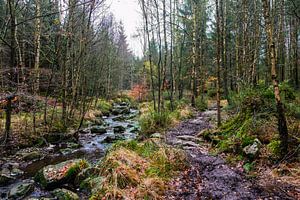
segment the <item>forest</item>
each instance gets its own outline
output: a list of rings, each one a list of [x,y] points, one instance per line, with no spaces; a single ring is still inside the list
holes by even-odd
[[[227,200],[267,200],[271,199],[290,200],[300,199],[300,0],[294,0],[0,0],[0,199],[52,200],[196,200],[200,199]],[[119,1],[136,5],[138,14],[141,23],[136,25],[135,35],[129,35],[127,24],[118,18],[115,12],[126,13],[122,10],[112,11],[110,6]],[[131,43],[134,38],[140,45],[133,48]],[[142,54],[136,53],[139,47]]]

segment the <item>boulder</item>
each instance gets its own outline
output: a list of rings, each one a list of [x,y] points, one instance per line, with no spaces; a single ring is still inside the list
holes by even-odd
[[[75,179],[75,184],[78,186],[85,180],[88,178],[94,177],[99,175],[100,171],[100,169],[96,167],[91,167],[84,169],[79,173],[77,175]]]
[[[101,190],[104,179],[103,177],[99,176],[95,177],[88,177],[87,179],[83,180],[81,184],[80,185],[80,189],[85,189],[89,191],[93,194],[97,193],[98,190]]]
[[[113,135],[109,135],[102,141],[105,143],[111,143],[118,140],[124,140],[125,139],[124,136],[123,136],[119,134],[115,134]]]
[[[31,181],[23,181],[25,182],[18,183],[13,186],[9,191],[8,196],[9,199],[21,199],[33,192],[34,188],[34,183]]]
[[[54,165],[49,165],[43,168],[36,174],[35,179],[42,187],[48,189],[52,188],[56,188],[63,184],[70,182],[74,182],[73,181],[77,174],[81,172],[83,169],[88,167],[88,163],[84,160],[80,159],[76,159],[74,160],[70,160]]]
[[[38,159],[42,157],[42,153],[38,151],[31,151],[33,152],[29,152],[23,153],[21,155],[23,160],[28,161],[34,160]]]
[[[93,126],[91,129],[91,133],[94,133],[98,135],[103,134],[107,132],[106,128],[102,126]]]
[[[121,133],[125,132],[126,128],[125,130],[125,127],[121,126],[115,126],[113,129],[114,133]]]
[[[253,143],[253,144],[247,146],[243,148],[243,152],[249,157],[253,158],[257,156],[258,156],[262,144],[261,143],[258,139],[255,139]]]
[[[51,193],[59,200],[79,200],[79,196],[75,193],[69,190],[62,188],[60,189],[56,189]]]
[[[122,109],[118,108],[114,108],[116,109],[113,109],[111,113],[114,115],[120,115],[122,113]]]
[[[118,116],[112,119],[114,121],[125,121],[126,118],[124,116],[120,115],[121,116]]]
[[[12,176],[17,177],[18,177],[24,174],[25,173],[21,170],[17,168],[13,168],[10,173]]]
[[[140,131],[140,127],[138,125],[136,125],[134,126],[130,129],[131,134],[132,133],[136,133]]]
[[[123,106],[124,106],[128,107],[129,105],[130,104],[126,102],[122,102],[118,105]]]
[[[126,107],[122,107],[120,106],[118,107],[113,109],[112,112],[113,115],[130,114],[130,108]]]

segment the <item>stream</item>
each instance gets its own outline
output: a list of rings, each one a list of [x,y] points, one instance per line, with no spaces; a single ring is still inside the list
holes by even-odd
[[[33,181],[33,178],[37,172],[45,166],[52,165],[76,158],[86,159],[92,165],[97,163],[104,157],[105,153],[116,141],[123,140],[128,140],[135,139],[139,130],[139,125],[136,118],[139,114],[139,110],[131,108],[129,104],[123,102],[119,104],[114,104],[112,111],[109,116],[97,117],[97,123],[90,123],[87,128],[84,129],[79,132],[77,141],[73,139],[65,141],[54,142],[45,147],[40,148],[32,147],[23,149],[12,155],[0,159],[0,168],[1,166],[0,178],[0,199],[9,199],[9,192],[15,185],[24,181]],[[49,191],[43,189],[35,182],[33,192],[25,197],[18,199],[39,199],[40,197],[51,196]],[[69,188],[78,191],[79,199],[85,199],[87,194],[82,193],[76,188]],[[54,139],[59,138],[59,134],[54,135]],[[6,177],[9,177],[6,182]]]

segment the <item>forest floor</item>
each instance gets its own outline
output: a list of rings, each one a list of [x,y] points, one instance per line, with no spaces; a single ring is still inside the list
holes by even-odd
[[[182,146],[185,150],[191,166],[185,171],[180,173],[180,175],[171,181],[170,185],[171,189],[166,194],[165,199],[182,199],[186,200],[209,199],[226,199],[230,200],[253,199],[300,199],[300,188],[289,184],[270,179],[262,181],[260,177],[252,178],[248,178],[246,174],[237,166],[229,166],[220,155],[215,156],[209,153],[210,144],[207,143],[199,137],[199,133],[203,130],[212,127],[208,120],[217,113],[213,109],[205,112],[197,114],[195,118],[187,120],[181,123],[176,127],[169,130],[166,134],[166,142],[171,145],[177,145]]]

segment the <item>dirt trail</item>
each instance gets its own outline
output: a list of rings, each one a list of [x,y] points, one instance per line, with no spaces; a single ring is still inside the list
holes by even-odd
[[[284,192],[276,190],[268,191],[257,184],[257,182],[248,180],[242,173],[242,172],[228,166],[220,156],[213,156],[209,155],[207,149],[208,149],[206,144],[198,141],[199,139],[195,136],[202,130],[211,126],[208,121],[214,113],[214,111],[208,111],[203,113],[199,113],[195,118],[183,122],[176,127],[168,131],[166,135],[167,143],[181,146],[187,153],[191,166],[187,171],[183,172],[175,179],[170,184],[175,187],[166,193],[165,199],[172,200],[186,200],[209,199],[235,200],[270,199],[276,199],[280,200],[287,199],[296,199],[291,197],[290,197]]]

